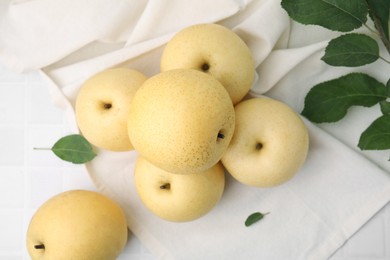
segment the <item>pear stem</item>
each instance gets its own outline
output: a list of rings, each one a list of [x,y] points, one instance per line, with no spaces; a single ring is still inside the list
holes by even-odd
[[[170,183],[166,183],[162,185],[161,184],[160,189],[170,189]]]
[[[102,106],[104,106],[104,109],[109,109],[113,106],[111,104],[107,103],[106,103]]]
[[[201,71],[207,72],[208,71],[210,67],[208,63],[204,63],[201,68],[203,70]]]
[[[256,150],[261,150],[263,148],[263,144],[259,142],[259,143],[256,144]]]
[[[34,245],[34,248],[37,249],[45,249],[45,248],[44,244],[40,244],[38,245]]]
[[[218,133],[217,137],[223,139],[225,137],[224,134],[220,133]]]

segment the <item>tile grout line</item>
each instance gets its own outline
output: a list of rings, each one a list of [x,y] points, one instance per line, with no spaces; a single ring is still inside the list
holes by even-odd
[[[30,142],[30,128],[28,122],[29,114],[28,114],[30,103],[30,92],[28,88],[28,82],[25,76],[24,78],[24,82],[23,86],[24,88],[23,92],[24,96],[23,110],[23,115],[24,137],[24,143],[23,166],[23,174],[24,178],[23,193],[23,215],[22,232],[23,230],[22,239],[23,239],[22,243],[24,244],[27,238],[27,232],[29,220],[27,218],[29,211],[29,199],[30,189],[29,182],[30,178],[28,168],[29,157],[29,153],[27,148]],[[23,258],[25,258],[26,247],[23,245],[24,251],[23,249],[21,253]]]
[[[386,259],[389,259],[390,257],[390,203],[388,203],[385,211],[384,218],[384,226],[385,230],[384,234],[385,252]]]

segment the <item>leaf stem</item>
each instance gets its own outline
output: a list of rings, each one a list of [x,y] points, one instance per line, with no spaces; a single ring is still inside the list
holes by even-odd
[[[53,150],[50,148],[39,148],[35,147],[32,149],[37,150]]]
[[[389,64],[390,64],[390,61],[381,56],[378,57],[383,60],[385,62]]]
[[[367,23],[363,23],[364,27],[365,27],[372,33],[379,37],[380,37],[380,33],[376,30],[370,27]]]
[[[379,35],[379,36],[381,40],[390,55],[390,43],[389,39],[387,39],[384,29],[381,24],[380,20],[375,12],[371,10],[370,5],[369,6],[369,12],[371,13],[373,22],[374,22],[375,26],[376,29],[375,34]],[[373,30],[366,26],[366,27],[371,31]]]

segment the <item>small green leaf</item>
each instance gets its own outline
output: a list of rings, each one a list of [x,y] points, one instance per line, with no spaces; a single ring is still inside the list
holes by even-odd
[[[383,115],[375,120],[365,131],[361,134],[358,146],[361,150],[383,150],[390,149],[390,115],[386,114],[388,115]]]
[[[262,219],[265,215],[269,214],[269,212],[265,213],[264,214],[259,212],[255,212],[248,216],[248,217],[245,222],[245,226],[247,226],[247,227],[257,222]]]
[[[57,156],[63,160],[77,164],[85,163],[93,159],[97,155],[93,152],[92,147],[88,141],[81,135],[75,134],[69,135],[64,137],[60,139],[55,143],[51,149]]]
[[[303,24],[307,24],[318,25],[334,31],[349,32],[362,26],[367,21],[368,7],[366,1],[362,0],[282,0],[282,6],[293,20]]]
[[[330,41],[328,45],[325,50],[325,54],[322,58],[323,61],[330,65],[335,66],[342,66],[355,67],[365,65],[371,63],[375,61],[379,58],[379,47],[376,41],[372,38],[368,36],[363,34],[352,33],[340,36]]]
[[[372,106],[387,98],[387,90],[384,85],[368,75],[360,73],[352,73],[336,79],[324,82],[312,87],[306,96],[302,115],[309,119],[310,121],[318,123],[329,122],[335,122],[341,119],[346,115],[347,111],[351,106],[358,105],[366,107]]]
[[[390,102],[388,101],[381,101],[380,104],[381,111],[384,115],[389,114],[390,116]]]

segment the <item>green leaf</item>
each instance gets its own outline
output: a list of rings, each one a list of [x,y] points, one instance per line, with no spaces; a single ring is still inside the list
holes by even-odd
[[[387,91],[388,95],[387,93],[388,97],[390,97],[390,79],[389,79],[386,84]]]
[[[334,31],[347,32],[351,31],[360,27],[367,21],[368,7],[366,1],[362,0],[282,0],[282,6],[293,20],[303,24],[307,24],[318,25]]]
[[[388,101],[383,101],[379,103],[381,104],[380,105],[381,111],[384,115],[389,114],[390,116],[390,102]]]
[[[257,222],[262,219],[265,215],[269,214],[269,212],[265,213],[264,214],[259,212],[255,212],[248,216],[248,217],[245,222],[245,226],[247,226],[247,227]]]
[[[368,5],[369,9],[369,13],[371,18],[374,22],[376,27],[379,32],[384,34],[387,40],[389,40],[389,25],[388,20],[389,22],[390,5],[390,1],[374,0],[367,0]]]
[[[305,98],[304,108],[301,114],[310,120],[310,121],[318,123],[329,122],[335,122],[341,119],[346,115],[347,111],[351,106],[358,105],[368,107],[372,106],[387,98],[387,90],[384,85],[368,75],[360,73],[352,73],[336,79],[321,83],[313,87],[308,93]]]
[[[379,58],[379,47],[376,41],[372,38],[368,36],[363,34],[352,33],[340,36],[330,41],[328,45],[325,50],[325,54],[322,58],[323,61],[330,65],[335,66],[342,66],[355,67],[365,65],[371,63],[375,61]]]
[[[361,134],[358,146],[361,150],[381,150],[390,149],[390,115],[383,115],[378,118]]]
[[[75,135],[69,135],[64,137],[60,139],[55,143],[51,149],[57,156],[63,160],[77,164],[85,163],[93,159],[97,155],[93,152],[92,147],[88,141],[81,135],[73,134]]]

